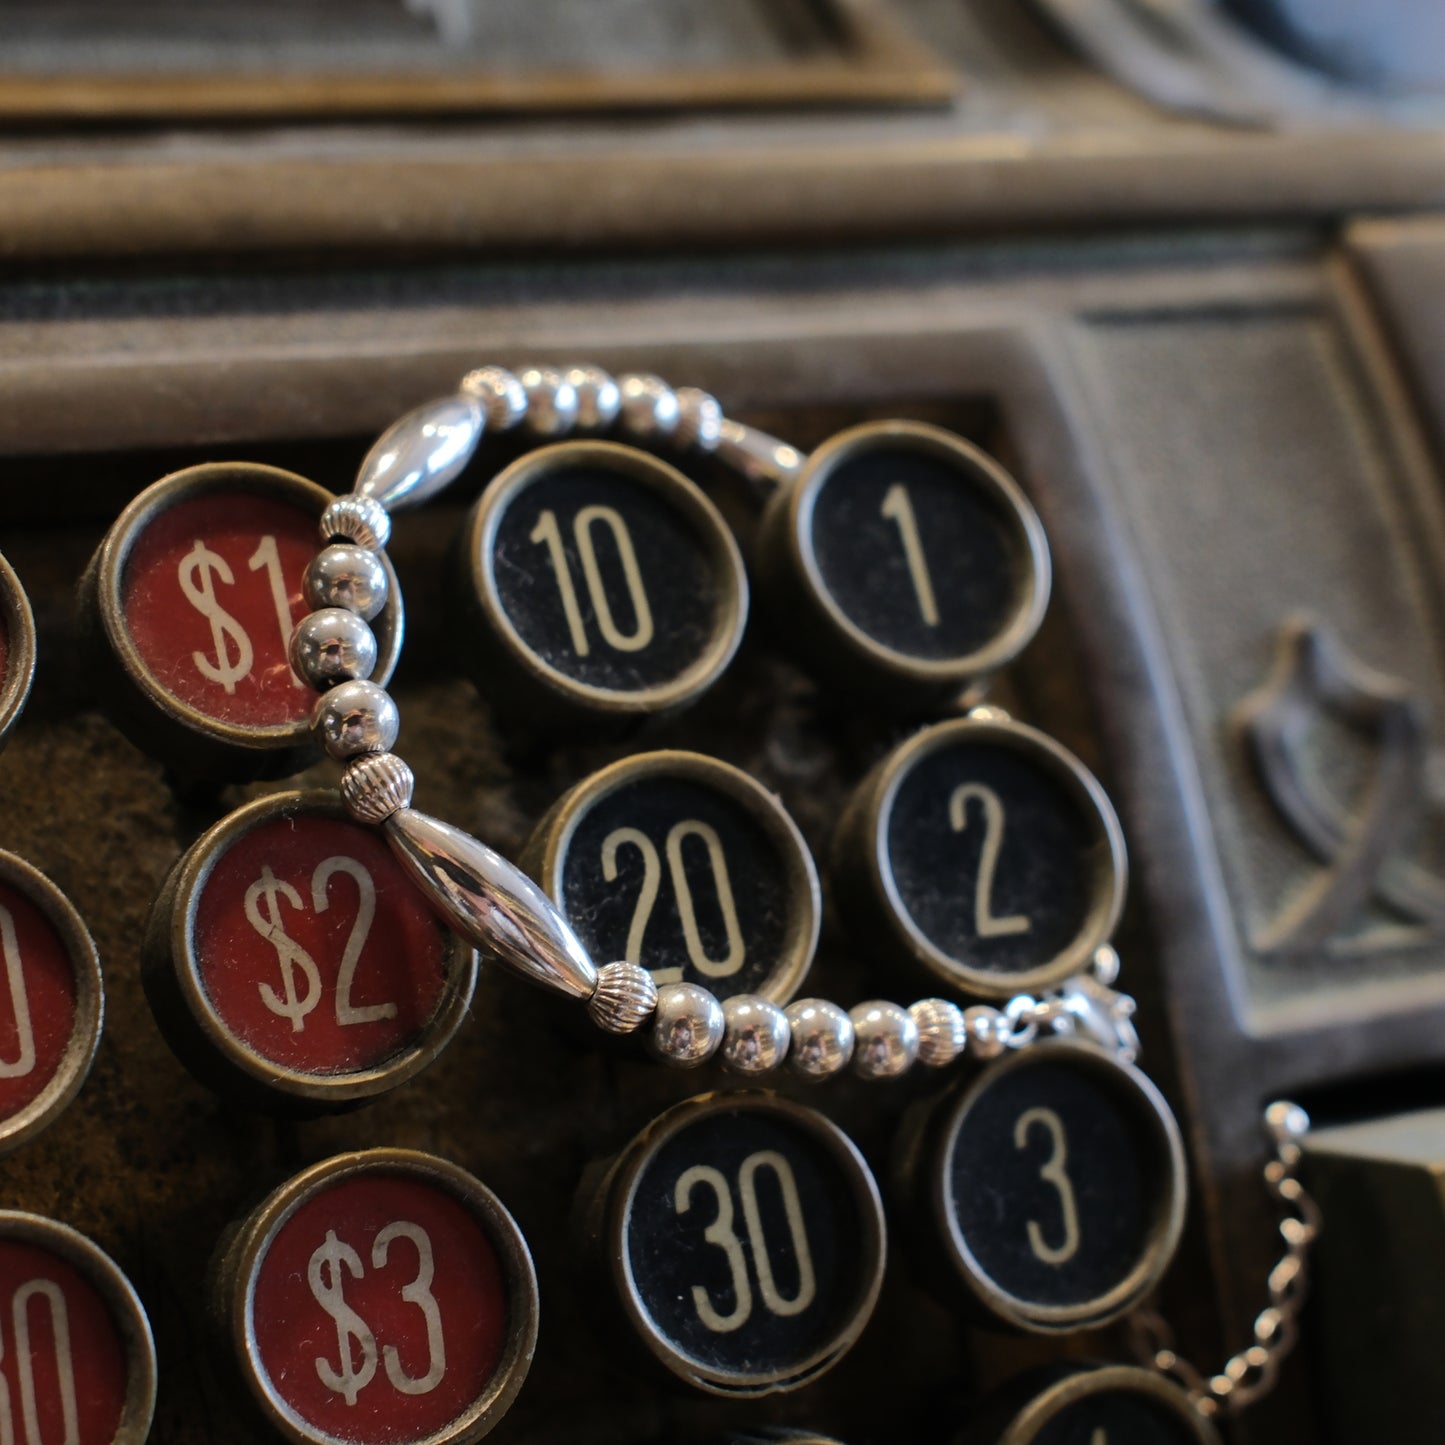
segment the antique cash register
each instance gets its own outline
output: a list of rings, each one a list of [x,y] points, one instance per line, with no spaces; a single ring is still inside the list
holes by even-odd
[[[5,460],[0,577],[0,1443],[702,1445],[1302,1445],[1445,1439],[1435,1372],[1445,1308],[1445,785],[1441,772],[1445,399],[1445,33],[1425,8],[1281,0],[787,0],[783,1],[239,0],[231,5],[0,0],[0,444]]]

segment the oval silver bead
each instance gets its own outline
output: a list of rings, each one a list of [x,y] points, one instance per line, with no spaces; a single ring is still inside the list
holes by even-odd
[[[597,972],[582,944],[544,890],[498,853],[458,828],[409,807],[390,816],[383,825],[388,841],[400,862],[455,931],[510,970],[556,993],[589,1000],[596,988]]]
[[[467,466],[484,432],[484,411],[479,402],[467,396],[450,396],[428,402],[399,418],[374,444],[363,461],[354,490],[355,494],[373,499],[390,511],[424,502],[445,488]]]
[[[623,1034],[634,1032],[650,1018],[657,1004],[658,988],[650,973],[639,965],[628,961],[617,961],[602,966],[599,971],[597,988],[587,1005],[589,1016],[597,1026],[609,1032]]]
[[[848,1012],[855,1029],[855,1047],[852,1059],[852,1070],[862,1078],[873,1080],[895,1079],[908,1071],[917,1057],[919,1041],[917,1025],[906,1009],[890,1002],[876,1000],[859,1004]]]
[[[782,1008],[761,996],[735,995],[723,1001],[725,1030],[720,1056],[725,1067],[734,1072],[746,1075],[758,1075],[775,1069],[785,1060],[791,1041],[791,1025]]]
[[[918,1059],[928,1068],[944,1067],[966,1051],[969,1036],[963,1010],[949,1001],[937,998],[926,998],[910,1004],[908,1011],[918,1030]]]
[[[785,1010],[792,1037],[788,1061],[793,1071],[807,1079],[820,1080],[836,1074],[850,1062],[855,1044],[854,1026],[847,1012],[826,999],[808,998],[791,1003]]]
[[[723,1040],[725,1029],[723,1006],[710,991],[698,985],[678,981],[660,986],[652,1017],[649,1045],[653,1054],[665,1063],[678,1068],[691,1068],[702,1064],[716,1052]]]

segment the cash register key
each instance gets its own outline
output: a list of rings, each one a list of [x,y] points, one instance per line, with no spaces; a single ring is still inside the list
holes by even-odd
[[[332,496],[317,484],[273,467],[244,463],[214,463],[187,468],[156,483],[133,500],[113,525],[81,580],[79,623],[103,705],[130,740],[184,777],[239,781],[294,773],[316,757],[308,723],[316,694],[291,668],[291,631],[313,606],[307,597],[307,574],[317,556],[317,524]],[[402,645],[402,606],[395,578],[385,560],[387,601],[372,623],[378,647],[372,680],[388,681]]]
[[[149,1322],[132,1286],[112,1260],[89,1239],[64,1224],[32,1214],[0,1210],[0,1320],[4,1321],[5,1347],[0,1374],[0,1440],[20,1442],[63,1441],[70,1445],[143,1445],[150,1428],[156,1393],[156,1359]]]
[[[637,962],[649,969],[658,985],[681,982],[703,985],[721,1001],[747,993],[780,1005],[791,1000],[811,965],[819,934],[821,907],[817,870],[800,832],[774,795],[744,772],[714,758],[681,751],[659,751],[626,758],[590,776],[563,796],[538,825],[522,853],[521,866],[553,897],[593,958]]]
[[[820,1113],[771,1093],[747,1091],[701,1095],[666,1111],[629,1145],[605,1179],[596,1211],[599,1250],[629,1324],[653,1357],[690,1387],[718,1395],[751,1397],[800,1388],[833,1367],[854,1344],[871,1315],[881,1286],[886,1251],[883,1213],[873,1176],[852,1141]]]
[[[29,695],[35,670],[36,644],[35,624],[29,603],[18,577],[5,559],[0,556],[0,746],[6,740],[22,712]]]
[[[62,1113],[82,1088],[98,1046],[103,1018],[103,986],[97,952],[83,920],[58,888],[29,864],[11,854],[0,852],[0,957],[3,961],[0,1010],[0,1154],[9,1152],[35,1136]]]
[[[913,710],[947,700],[1012,660],[1033,637],[1046,610],[1051,578],[1048,547],[1041,523],[1019,486],[999,464],[975,446],[942,429],[918,423],[893,421],[857,426],[834,437],[812,454],[798,479],[777,489],[763,516],[759,540],[760,587],[771,620],[789,636],[802,661],[824,681],[878,709]]]
[[[1127,868],[1122,831],[1107,794],[1077,759],[1043,733],[1015,722],[962,718],[927,727],[894,750],[864,779],[845,809],[833,841],[832,866],[839,906],[871,947],[914,960],[925,978],[961,992],[997,998],[1047,988],[1082,970],[1114,929],[1124,900]]]
[[[982,1406],[977,1417],[956,1438],[953,1445],[1223,1445],[1218,1432],[1176,1385],[1150,1370],[1124,1365],[1089,1366],[1077,1364],[1053,1367],[1019,1381]]]
[[[671,466],[640,451],[608,442],[578,441],[542,447],[509,466],[483,492],[460,539],[451,592],[466,633],[465,659],[484,698],[515,720],[559,730],[612,724],[621,730],[648,717],[676,712],[697,699],[726,669],[741,639],[748,608],[748,585],[737,545],[718,511],[696,486]]]
[[[381,1148],[336,1156],[301,1172],[270,1195],[223,1244],[211,1270],[212,1305],[247,1390],[272,1428],[297,1445],[466,1445],[485,1436],[506,1413],[527,1375],[536,1341],[538,1309],[536,1279],[527,1243],[508,1211],[484,1184],[445,1159],[408,1150]]]
[[[1186,1182],[1183,1146],[1176,1121],[1158,1090],[1141,1072],[1094,1045],[1053,1039],[995,1062],[966,1086],[943,1097],[904,1171],[917,1213],[976,1308],[1012,1327],[1041,1334],[1070,1332],[1104,1325],[1137,1305],[1153,1288],[1173,1258],[1184,1219]]]
[[[286,792],[255,800],[222,820],[199,839],[175,865],[154,904],[142,948],[143,980],[156,1019],[171,1048],[201,1082],[238,1102],[273,1112],[308,1114],[348,1108],[390,1090],[419,1072],[445,1048],[466,1015],[476,979],[477,953],[444,927],[376,831],[350,820],[334,792]]]

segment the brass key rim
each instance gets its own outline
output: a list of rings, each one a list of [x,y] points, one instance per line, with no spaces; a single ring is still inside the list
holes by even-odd
[[[213,717],[177,696],[153,673],[137,647],[124,614],[125,575],[134,546],[150,523],[171,507],[184,500],[216,493],[253,493],[288,503],[320,519],[333,497],[325,488],[292,472],[259,463],[223,462],[195,465],[163,477],[136,496],[113,523],[91,565],[94,582],[93,599],[103,634],[130,684],[169,722],[212,741],[251,751],[270,751],[309,745],[311,738],[309,715],[289,723],[256,725],[231,723]],[[387,605],[373,623],[379,657],[370,679],[385,687],[400,657],[404,636],[404,619],[399,582],[385,553],[378,556],[388,575]]]
[[[1132,1365],[1109,1365],[1083,1368],[1044,1388],[1014,1417],[996,1445],[1034,1445],[1046,1428],[1065,1410],[1086,1399],[1103,1394],[1126,1394],[1140,1397],[1166,1410],[1190,1435],[1196,1445],[1222,1445],[1219,1434],[1178,1387],[1157,1373]]]
[[[501,1421],[524,1383],[536,1347],[540,1295],[530,1250],[517,1222],[495,1194],[477,1178],[449,1160],[420,1151],[383,1147],[338,1154],[301,1171],[269,1194],[228,1241],[213,1273],[213,1289],[243,1380],[268,1422],[295,1445],[354,1445],[310,1423],[286,1401],[272,1381],[262,1361],[254,1316],[255,1283],[275,1238],[298,1208],[329,1188],[353,1177],[388,1175],[427,1184],[451,1195],[473,1218],[497,1254],[505,1284],[507,1310],[504,1347],[485,1388],[464,1411],[429,1435],[406,1441],[404,1445],[467,1445],[484,1437]]]
[[[1153,1289],[1173,1259],[1183,1228],[1187,1204],[1187,1167],[1179,1124],[1155,1083],[1134,1066],[1092,1043],[1051,1038],[995,1061],[953,1096],[937,1126],[926,1190],[936,1229],[947,1243],[955,1271],[972,1296],[992,1314],[1015,1328],[1038,1334],[1058,1334],[1101,1327],[1131,1310]],[[1065,1305],[1049,1305],[1019,1297],[997,1283],[982,1266],[959,1226],[953,1204],[953,1163],[958,1141],[969,1115],[983,1096],[1006,1074],[1056,1062],[1087,1070],[1104,1079],[1142,1129],[1152,1160],[1149,1227],[1138,1258],[1124,1277],[1095,1298]]]
[[[228,814],[198,839],[180,860],[155,905],[170,914],[165,936],[170,973],[185,1010],[186,1022],[223,1063],[279,1095],[302,1102],[333,1106],[368,1100],[393,1089],[430,1066],[451,1041],[468,1014],[479,971],[478,953],[438,920],[433,920],[444,941],[446,982],[434,1012],[417,1034],[387,1059],[368,1068],[332,1073],[301,1070],[278,1063],[245,1042],[225,1021],[206,990],[196,946],[197,912],[209,878],[229,849],[255,829],[276,820],[311,813],[367,831],[350,818],[336,793],[324,790],[282,792],[258,798]]]
[[[4,624],[8,650],[5,676],[0,686],[0,747],[5,742],[23,711],[32,687],[36,663],[36,633],[33,612],[18,576],[5,558],[0,555],[0,617]]]
[[[510,660],[528,676],[562,698],[594,712],[619,716],[642,715],[684,707],[706,691],[726,670],[741,643],[749,608],[749,588],[741,553],[729,527],[711,500],[677,468],[636,448],[606,441],[568,441],[535,448],[503,470],[486,488],[468,516],[463,542],[468,582],[475,605]],[[614,689],[581,681],[547,662],[521,636],[506,609],[494,568],[495,539],[503,518],[518,496],[542,476],[571,467],[591,466],[620,475],[657,494],[684,513],[709,560],[720,591],[710,636],[701,653],[672,679],[637,690]]]

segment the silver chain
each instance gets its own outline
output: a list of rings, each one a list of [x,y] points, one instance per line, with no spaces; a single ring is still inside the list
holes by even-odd
[[[1263,1123],[1274,1150],[1262,1173],[1266,1185],[1283,1212],[1278,1227],[1285,1250],[1266,1278],[1268,1303],[1253,1322],[1254,1343],[1232,1356],[1218,1373],[1208,1377],[1176,1351],[1172,1329],[1156,1311],[1140,1310],[1130,1320],[1131,1341],[1138,1357],[1182,1387],[1200,1413],[1208,1417],[1236,1414],[1275,1386],[1283,1362],[1298,1340],[1298,1317],[1306,1296],[1308,1283],[1308,1253],[1322,1226],[1319,1209],[1296,1175],[1301,1152],[1299,1141],[1310,1127],[1307,1114],[1297,1104],[1280,1100],[1267,1106]]]

